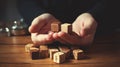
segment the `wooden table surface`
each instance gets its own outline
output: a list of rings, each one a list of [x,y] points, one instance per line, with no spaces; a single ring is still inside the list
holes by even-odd
[[[32,42],[30,38],[30,36],[19,36],[5,37],[1,37],[0,40],[0,67],[120,67],[120,33],[116,33],[112,34],[98,36],[96,37],[92,45],[89,50],[88,55],[89,58],[84,59],[80,60],[77,60],[71,59],[62,64],[57,64],[53,62],[53,61],[48,58],[44,59],[32,60],[29,55],[29,54],[25,52],[24,48],[25,44],[29,43],[33,43]]]

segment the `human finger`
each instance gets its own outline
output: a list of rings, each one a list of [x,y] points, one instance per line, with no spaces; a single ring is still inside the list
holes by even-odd
[[[58,34],[60,38],[64,40],[66,42],[73,45],[73,44],[77,44],[76,45],[81,42],[81,38],[79,36],[73,35],[68,34],[64,32],[59,32]]]
[[[53,36],[54,39],[64,44],[69,44],[59,36],[58,33],[54,33]]]
[[[52,42],[52,40],[48,40],[48,37],[51,37],[47,34],[42,34],[32,33],[31,36],[31,38],[34,44],[40,45],[43,44],[41,45],[46,44],[48,44]]]
[[[37,32],[43,27],[48,23],[46,22],[49,22],[52,16],[50,14],[46,13],[44,14],[43,14],[35,18],[32,22],[31,26],[29,28],[29,32],[33,33]]]

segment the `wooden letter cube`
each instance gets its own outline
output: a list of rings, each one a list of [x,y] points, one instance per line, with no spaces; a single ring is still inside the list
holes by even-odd
[[[70,58],[71,54],[71,49],[68,48],[70,47],[64,46],[60,46],[58,47],[60,51],[66,54],[66,58]]]
[[[48,49],[47,45],[40,45],[39,49],[40,47],[40,58],[47,58],[49,55]]]
[[[30,43],[30,44],[25,45],[25,52],[30,52],[30,48],[33,47],[33,44]]]
[[[39,48],[33,47],[31,47],[30,50],[30,54],[32,59],[39,59]]]
[[[51,31],[55,32],[59,32],[60,30],[60,22],[53,22],[51,25]]]
[[[46,45],[41,45],[39,46],[40,50],[48,50],[48,46]]]
[[[54,53],[53,61],[57,63],[63,63],[65,60],[65,54],[62,52],[58,52]]]
[[[61,31],[63,31],[63,32],[71,34],[72,32],[72,25],[68,23],[65,23],[61,25]]]
[[[84,58],[84,54],[83,50],[79,49],[74,49],[73,52],[74,59],[78,60]]]
[[[52,48],[54,49],[49,49],[50,59],[53,59],[54,52],[55,53],[59,51],[57,48]]]

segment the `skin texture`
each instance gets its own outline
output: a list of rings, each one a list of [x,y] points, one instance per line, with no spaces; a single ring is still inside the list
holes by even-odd
[[[91,44],[93,42],[95,33],[96,31],[97,26],[97,22],[95,20],[92,16],[92,15],[88,13],[84,13],[78,16],[75,21],[74,21],[72,25],[73,27],[73,32],[72,34],[68,34],[64,32],[60,32],[62,31],[55,33],[50,31],[50,26],[52,22],[61,22],[55,18],[55,17],[48,13],[45,13],[35,18],[32,22],[32,23],[29,28],[29,32],[31,33],[31,38],[33,42],[34,43],[38,45],[43,44],[47,44],[51,43],[55,41],[58,41],[64,44],[78,45],[83,46],[87,46]]]

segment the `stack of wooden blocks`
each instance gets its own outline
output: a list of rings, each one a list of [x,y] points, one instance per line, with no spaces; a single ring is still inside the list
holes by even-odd
[[[52,62],[58,63],[62,63],[66,61],[68,59],[72,57],[76,60],[77,60],[81,59],[85,57],[84,51],[78,48],[73,49],[72,47],[65,46],[61,45],[63,46],[57,46],[57,48],[50,48],[46,45],[41,45],[36,47],[36,46],[33,45],[35,44],[28,44],[26,45],[25,46],[25,51],[29,53],[30,53],[31,58],[33,59],[48,58],[48,57],[52,60],[54,61]],[[71,34],[72,32],[72,25],[68,23],[60,24],[59,22],[55,22],[51,24],[51,31],[56,32],[62,31],[66,33]]]

